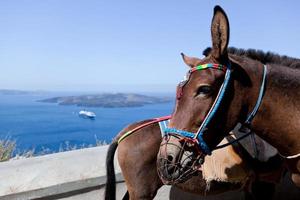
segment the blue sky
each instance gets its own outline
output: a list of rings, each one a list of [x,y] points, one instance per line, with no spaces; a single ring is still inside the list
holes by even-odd
[[[191,0],[187,1],[155,0],[148,1],[134,0],[119,1],[111,0],[20,0],[16,1],[4,0],[0,2],[0,88],[31,90],[87,91],[114,91],[174,92],[176,83],[181,80],[187,69],[181,60],[180,52],[200,57],[203,49],[210,45],[210,26],[214,5],[220,4],[228,14],[231,29],[230,46],[268,50],[295,57],[300,57],[300,1],[290,1],[269,0],[235,1]]]

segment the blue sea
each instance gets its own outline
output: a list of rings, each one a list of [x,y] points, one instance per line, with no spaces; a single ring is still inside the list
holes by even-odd
[[[82,118],[78,116],[78,112],[84,108],[73,106],[61,106],[56,104],[36,102],[52,96],[44,94],[42,95],[0,95],[0,139],[7,139],[15,140],[17,144],[15,152],[19,153],[30,150],[34,150],[36,155],[40,152],[45,152],[53,153],[65,148],[68,146],[80,148],[83,146],[96,146],[96,140],[110,142],[119,131],[129,124],[137,121],[162,116],[169,115],[173,108],[174,102],[167,103],[148,105],[141,107],[115,108],[86,108],[96,113],[97,117],[93,120]]]

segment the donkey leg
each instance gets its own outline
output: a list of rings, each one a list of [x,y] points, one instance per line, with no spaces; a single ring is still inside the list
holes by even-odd
[[[158,176],[157,172],[156,163],[156,155],[146,154],[149,152],[140,149],[142,148],[136,149],[130,145],[120,145],[118,153],[119,162],[127,188],[129,195],[129,200],[150,200],[154,198],[156,194],[158,189],[162,186],[162,183]],[[123,149],[125,147],[131,147],[131,151]]]
[[[132,177],[129,179],[125,179],[127,188],[128,188],[129,198],[131,200],[151,200],[155,197],[158,190],[162,185],[162,184],[157,174],[156,170],[156,166],[151,167],[151,169],[147,167],[140,171],[138,170],[136,174],[137,175],[136,177]],[[132,170],[136,170],[136,167],[135,169]]]
[[[148,190],[149,191],[145,191],[137,190],[129,192],[129,196],[128,196],[129,198],[127,199],[132,200],[153,200],[156,195],[158,189],[154,191]]]

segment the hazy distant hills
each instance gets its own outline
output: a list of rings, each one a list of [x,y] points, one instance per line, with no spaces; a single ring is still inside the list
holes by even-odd
[[[137,107],[149,104],[153,104],[169,102],[171,101],[171,98],[163,97],[155,97],[138,94],[130,93],[105,93],[101,94],[91,95],[67,96],[58,97],[43,99],[44,100],[39,100],[39,102],[51,103],[56,103],[60,105],[75,105],[83,107],[107,107],[111,108],[116,107]]]
[[[41,94],[45,93],[42,91],[28,91],[18,90],[4,89],[0,89],[0,94],[3,95],[30,95]]]

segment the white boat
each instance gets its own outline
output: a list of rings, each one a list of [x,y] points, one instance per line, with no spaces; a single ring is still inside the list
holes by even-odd
[[[79,116],[90,118],[95,118],[96,116],[97,115],[93,112],[84,110],[80,110],[82,111],[79,111]]]

